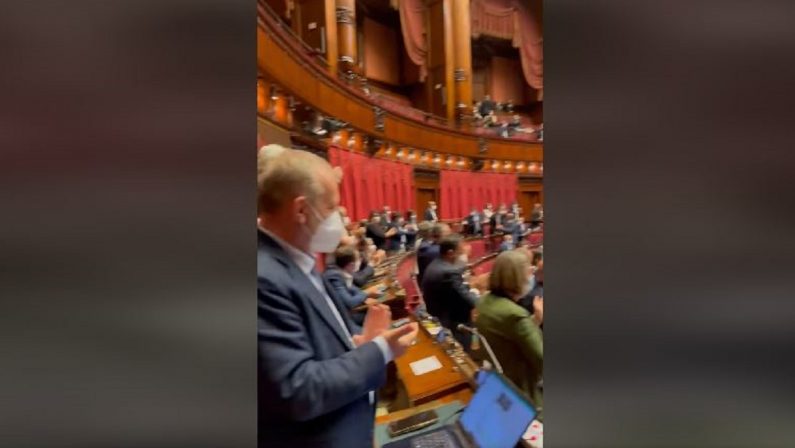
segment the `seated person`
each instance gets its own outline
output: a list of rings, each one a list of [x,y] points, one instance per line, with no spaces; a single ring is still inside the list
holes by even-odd
[[[513,129],[514,130],[515,130],[521,127],[521,119],[519,115],[513,115],[512,120],[508,123],[508,127]]]
[[[359,269],[354,272],[353,277],[353,283],[358,287],[362,287],[372,279],[375,273],[374,269],[385,255],[382,251],[380,252],[375,248],[370,239],[362,237],[358,241],[356,245],[357,252],[359,253],[361,262]]]
[[[463,277],[463,268],[459,261],[464,253],[464,247],[461,236],[453,234],[442,238],[439,244],[439,256],[427,268],[421,280],[421,288],[428,313],[438,318],[441,325],[450,330],[457,341],[468,351],[470,350],[470,334],[457,329],[458,324],[470,325],[472,311],[478,299],[465,283]]]
[[[379,303],[373,298],[379,295],[378,287],[374,286],[368,289],[364,290],[359,289],[354,283],[354,274],[357,270],[361,261],[359,253],[353,245],[341,245],[334,253],[334,264],[329,266],[322,275],[337,297],[343,301],[346,307],[350,310],[363,304],[372,304]],[[365,315],[366,311],[350,312],[354,322],[359,325],[363,325]]]
[[[543,299],[539,298],[535,300],[535,311],[533,316],[516,302],[527,294],[527,278],[530,262],[526,254],[519,251],[507,251],[497,257],[489,279],[489,292],[482,297],[477,304],[476,327],[490,343],[495,356],[504,370],[504,375],[529,397],[541,415],[543,405],[542,392],[539,386],[542,379],[543,365],[543,335],[539,327],[543,321]]]
[[[498,135],[503,138],[510,138],[513,133],[513,129],[509,127],[508,123],[503,122],[498,124],[497,135]]]
[[[513,236],[510,234],[505,234],[503,237],[503,241],[500,246],[499,251],[500,252],[509,251],[515,249],[515,245],[513,240]]]
[[[484,127],[495,127],[499,126],[499,125],[496,114],[495,114],[493,110],[492,112],[484,116],[482,123]]]

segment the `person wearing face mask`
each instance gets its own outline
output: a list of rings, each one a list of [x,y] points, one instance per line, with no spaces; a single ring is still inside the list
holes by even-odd
[[[502,252],[513,250],[515,247],[513,240],[513,236],[510,234],[505,234],[503,237],[503,241],[500,246],[499,251]]]
[[[416,225],[418,224],[417,215],[415,211],[413,210],[409,210],[406,215],[406,219],[408,223]]]
[[[470,235],[483,235],[482,224],[483,219],[476,209],[472,208],[470,213],[466,220],[467,228]]]
[[[374,299],[381,293],[377,285],[364,290],[359,289],[354,283],[354,274],[360,269],[361,263],[360,255],[353,245],[341,245],[334,253],[334,264],[330,265],[323,274],[323,277],[333,289],[336,294],[351,312],[352,319],[359,327],[364,323],[365,312],[353,312],[352,309],[363,304],[372,305],[379,303]]]
[[[514,245],[520,240],[521,229],[513,213],[508,212],[502,224],[502,232],[507,235],[512,235],[512,241]]]
[[[437,207],[435,201],[428,201],[428,207],[425,211],[424,216],[424,220],[432,222],[438,222]]]
[[[447,224],[435,223],[431,227],[428,233],[429,238],[422,241],[417,250],[417,262],[418,274],[417,281],[421,284],[425,271],[430,264],[440,255],[439,246],[440,241],[451,233],[450,227]]]
[[[357,332],[344,304],[315,269],[315,253],[334,251],[344,232],[337,208],[339,204],[338,177],[328,162],[309,152],[289,149],[269,161],[257,178],[258,190],[257,200],[259,220],[257,257],[258,437],[259,446],[331,447],[368,448],[373,447],[374,393],[384,382],[387,364],[404,353],[417,335],[416,323],[390,330],[391,315],[387,306],[369,305],[361,332]]]
[[[392,222],[393,221],[392,216],[393,216],[391,210],[390,206],[386,205],[382,207],[381,216],[381,222],[384,224],[388,224]]]
[[[535,251],[530,256],[532,260],[530,270],[528,284],[529,292],[518,303],[530,312],[530,314],[534,314],[537,303],[537,298],[543,299],[544,295],[543,288],[544,277],[543,268],[543,254]]]
[[[540,326],[543,321],[543,299],[536,299],[535,311],[533,315],[516,302],[527,294],[530,261],[527,255],[518,250],[501,253],[496,259],[489,278],[489,292],[480,299],[477,305],[477,315],[475,325],[481,334],[488,340],[494,353],[504,370],[504,375],[528,396],[540,413],[543,406],[542,391],[539,385],[542,379],[543,365],[543,338]]]
[[[345,229],[350,229],[352,223],[350,217],[348,216],[347,209],[344,207],[340,206],[339,208],[339,212]]]
[[[465,253],[461,235],[452,234],[443,238],[439,244],[439,257],[432,262],[425,271],[421,281],[421,288],[428,313],[438,318],[442,325],[452,331],[453,335],[462,345],[466,350],[470,349],[471,336],[467,332],[462,332],[457,329],[458,324],[469,324],[472,309],[477,301],[477,297],[466,285],[463,278],[463,267],[458,264],[461,255]]]
[[[405,240],[404,219],[399,213],[395,212],[390,216],[390,220],[387,225],[388,232],[386,233],[392,235],[387,237],[386,246],[386,250],[391,253],[396,253],[404,246]]]
[[[418,224],[416,220],[416,216],[413,211],[408,211],[406,214],[406,218],[405,223],[403,227],[405,235],[405,250],[409,251],[414,249],[416,245],[418,233],[419,231]]]
[[[366,237],[372,239],[377,248],[383,250],[387,250],[387,239],[393,236],[396,232],[396,230],[382,221],[382,216],[377,213],[372,214],[370,223],[366,226]]]

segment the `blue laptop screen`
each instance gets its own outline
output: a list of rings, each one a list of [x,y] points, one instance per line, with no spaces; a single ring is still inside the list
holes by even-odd
[[[492,448],[513,448],[534,418],[536,414],[535,410],[529,402],[504,381],[501,375],[489,372],[482,381],[476,393],[460,418],[460,423],[474,439],[478,446]]]

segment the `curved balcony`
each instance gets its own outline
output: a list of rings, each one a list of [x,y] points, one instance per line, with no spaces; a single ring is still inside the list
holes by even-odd
[[[323,61],[310,49],[294,36],[288,28],[259,1],[258,6],[257,49],[257,65],[262,74],[281,86],[301,101],[325,114],[347,122],[355,130],[392,143],[413,148],[473,158],[494,159],[509,161],[543,162],[543,143],[484,135],[479,132],[457,129],[446,124],[432,115],[415,109],[386,102],[376,96],[371,96],[331,75]]]

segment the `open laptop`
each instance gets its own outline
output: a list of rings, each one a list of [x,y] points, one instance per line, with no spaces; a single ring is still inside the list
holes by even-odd
[[[381,448],[513,448],[535,417],[537,412],[520,391],[499,373],[489,371],[480,379],[477,391],[459,419],[451,424],[407,437],[385,445]]]

